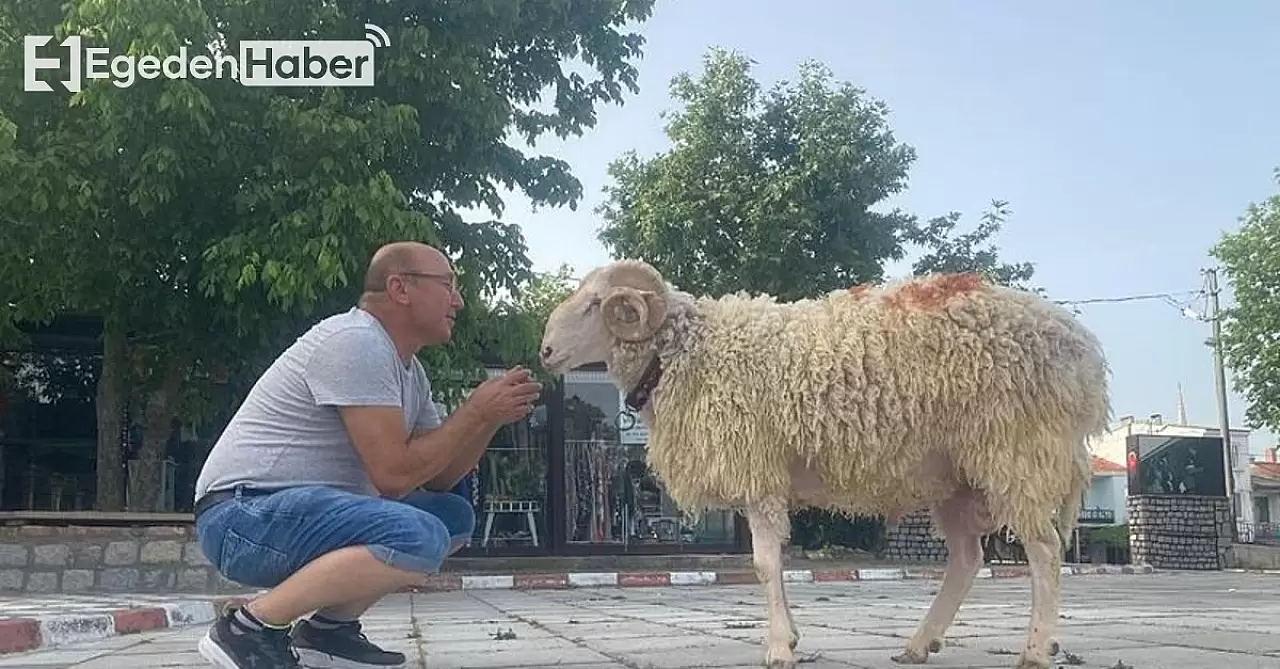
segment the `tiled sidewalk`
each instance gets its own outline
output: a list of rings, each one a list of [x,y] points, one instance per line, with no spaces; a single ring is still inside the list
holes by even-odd
[[[673,669],[680,668],[759,669],[763,658],[765,603],[758,585],[727,585],[710,587],[582,588],[551,590],[476,590],[393,596],[366,615],[366,632],[376,643],[408,654],[410,669],[531,669],[555,666],[588,669]],[[1280,669],[1280,640],[1270,631],[1280,606],[1268,587],[1274,578],[1251,574],[1181,572],[1066,579],[1058,637],[1063,649],[1054,667],[1161,669]],[[901,669],[891,661],[922,618],[938,586],[933,581],[798,582],[787,586],[791,607],[802,637],[796,650],[800,669]],[[1013,669],[1029,625],[1030,583],[1024,579],[989,579],[976,584],[947,635],[946,646],[924,666],[942,669]],[[195,648],[206,627],[196,625],[66,646],[60,649],[0,657],[0,669],[209,669]]]
[[[0,597],[0,654],[28,651],[159,629],[208,624],[223,607],[241,598],[149,595],[54,595],[40,598]],[[755,572],[678,571],[674,572],[628,572],[484,575],[446,574],[435,577],[417,591],[494,590],[546,590],[585,588],[741,585],[755,583]],[[783,574],[789,583],[810,583],[941,579],[941,568],[875,568],[847,570],[789,570]],[[1085,575],[1151,573],[1149,568],[1103,566],[1095,567],[1067,567],[1062,568],[1065,575]],[[979,579],[1026,577],[1027,568],[996,566],[982,569]]]

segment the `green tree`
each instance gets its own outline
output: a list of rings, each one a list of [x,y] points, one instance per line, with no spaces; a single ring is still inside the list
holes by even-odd
[[[528,154],[507,142],[512,133],[531,143],[540,135],[578,135],[595,123],[594,108],[637,90],[633,64],[643,40],[623,27],[648,18],[653,0],[498,3],[387,2],[272,3],[155,1],[145,3],[21,0],[0,5],[0,239],[0,296],[0,329],[12,337],[17,323],[45,322],[59,313],[97,314],[104,324],[102,369],[98,379],[98,509],[115,510],[124,504],[124,480],[116,440],[124,407],[134,402],[145,425],[139,476],[129,482],[132,508],[153,509],[167,439],[174,419],[210,414],[212,389],[241,386],[313,318],[352,305],[367,257],[383,242],[409,238],[438,245],[454,258],[465,299],[476,305],[528,280],[530,266],[518,227],[495,220],[467,222],[459,212],[482,206],[501,219],[500,187],[519,188],[538,205],[575,206],[582,189],[563,160]],[[180,51],[236,54],[241,39],[358,39],[368,22],[388,32],[391,46],[377,52],[376,86],[365,88],[249,88],[229,79],[138,80],[125,89],[101,79],[86,81],[82,93],[61,90],[70,68],[52,74],[54,92],[23,93],[23,34],[77,35],[116,54],[162,58]],[[461,391],[461,377],[448,372],[476,368],[485,310],[463,312],[453,345],[424,353],[424,363],[443,378],[439,391],[446,398]],[[592,74],[568,74],[560,63],[575,57],[591,65]],[[554,104],[537,104],[550,87]]]
[[[897,142],[884,121],[885,107],[851,85],[831,86],[829,70],[815,63],[802,64],[798,84],[783,82],[765,94],[750,76],[751,61],[737,53],[714,49],[705,59],[701,77],[681,73],[672,80],[670,92],[682,108],[668,117],[666,131],[673,145],[669,151],[643,161],[632,151],[610,165],[609,174],[615,182],[599,211],[605,222],[599,237],[613,255],[643,257],[684,290],[717,295],[745,288],[791,299],[881,278],[883,261],[903,257],[899,236],[911,222],[902,212],[876,213],[871,207],[905,187],[907,169],[914,158],[914,150]]]
[[[954,235],[960,216],[954,213],[919,224],[916,217],[896,209],[881,212],[875,208],[906,187],[908,170],[916,155],[913,148],[896,140],[887,122],[887,106],[851,84],[833,82],[830,70],[815,62],[802,63],[796,83],[782,81],[765,93],[751,76],[752,61],[738,53],[716,49],[706,55],[702,75],[679,74],[671,82],[671,95],[681,107],[666,117],[671,149],[644,160],[631,151],[610,165],[607,199],[597,210],[605,221],[598,236],[614,257],[640,257],[655,265],[675,284],[690,292],[717,295],[743,289],[789,300],[884,279],[885,262],[904,258],[913,245],[924,252],[914,265],[915,272],[975,270],[1004,283],[1019,284],[1031,278],[1031,264],[1001,264],[988,240],[1000,229],[1008,210],[999,201],[972,233]]]
[[[1234,373],[1233,385],[1247,400],[1246,416],[1249,422],[1273,430],[1280,429],[1280,192],[1259,203],[1250,203],[1241,219],[1241,229],[1224,235],[1210,253],[1221,265],[1224,276],[1230,283],[1234,295],[1233,304],[1222,309],[1222,341],[1224,362]],[[1280,168],[1275,171],[1276,184],[1280,185]]]

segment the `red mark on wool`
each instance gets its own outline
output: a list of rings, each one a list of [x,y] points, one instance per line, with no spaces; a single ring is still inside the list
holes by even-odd
[[[888,298],[893,306],[902,308],[909,307],[924,309],[934,309],[939,308],[952,298],[980,290],[985,285],[982,277],[975,273],[954,273],[934,275],[917,279],[900,287]]]
[[[864,297],[871,289],[871,284],[860,284],[848,289],[849,292],[853,297],[858,298]]]

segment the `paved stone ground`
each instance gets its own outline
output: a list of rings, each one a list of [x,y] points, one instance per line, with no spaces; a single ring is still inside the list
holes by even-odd
[[[763,654],[763,596],[755,585],[734,586],[526,591],[473,591],[402,595],[387,600],[366,617],[367,632],[376,641],[410,654],[409,667],[439,669],[570,666],[583,669],[610,668],[759,667]],[[1280,635],[1273,634],[1280,606],[1275,576],[1222,573],[1161,573],[1065,579],[1064,607],[1059,638],[1074,662],[1064,653],[1056,658],[1061,666],[1146,669],[1280,669]],[[898,650],[924,612],[939,583],[927,581],[866,581],[849,583],[790,584],[788,588],[802,636],[798,652],[807,669],[888,669],[896,666],[888,658]],[[1010,669],[1024,638],[1029,608],[1029,582],[1025,579],[979,581],[948,636],[950,645],[924,666],[957,669]],[[87,669],[208,668],[194,648],[205,629],[202,625],[0,658],[0,668]]]

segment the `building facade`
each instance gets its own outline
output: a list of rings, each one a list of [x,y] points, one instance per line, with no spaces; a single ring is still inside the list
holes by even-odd
[[[1277,449],[1273,447],[1264,449],[1262,459],[1250,462],[1251,481],[1253,488],[1253,529],[1252,536],[1255,543],[1280,544],[1280,464],[1277,460]]]
[[[1162,414],[1151,414],[1148,419],[1136,419],[1132,416],[1122,416],[1117,425],[1089,444],[1090,453],[1097,458],[1114,463],[1129,463],[1128,443],[1131,436],[1219,438],[1219,428],[1188,424],[1185,419],[1171,423],[1164,420]],[[1250,541],[1257,521],[1255,517],[1258,506],[1255,502],[1252,460],[1250,442],[1251,430],[1240,428],[1230,428],[1230,440],[1233,462],[1231,488],[1235,502],[1234,512],[1238,536],[1243,541]],[[1127,477],[1114,479],[1111,484],[1103,484],[1104,488],[1123,488],[1125,499],[1132,493]],[[1095,467],[1094,483],[1098,484],[1099,478]],[[1220,448],[1214,457],[1221,457]],[[1225,473],[1225,464],[1218,469]],[[1109,493],[1099,492],[1103,496]]]
[[[1089,489],[1086,493],[1080,516],[1081,523],[1089,525],[1124,525],[1127,521],[1127,471],[1124,465],[1093,455],[1091,459],[1092,478]]]

